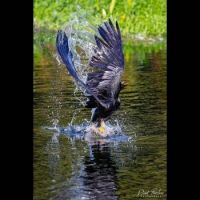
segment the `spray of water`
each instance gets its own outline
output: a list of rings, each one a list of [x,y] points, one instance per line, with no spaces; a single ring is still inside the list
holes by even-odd
[[[72,13],[67,23],[63,28],[63,30],[66,34],[68,38],[68,42],[69,48],[72,53],[74,66],[79,75],[79,76],[83,82],[86,82],[88,73],[93,71],[95,69],[92,69],[89,65],[90,60],[94,53],[95,45],[96,47],[94,36],[97,31],[95,26],[92,25],[87,19],[86,13],[79,7],[77,7],[77,11],[74,13]],[[75,88],[73,93],[74,97],[78,100],[80,105],[82,106],[85,104],[86,98],[82,95],[79,93],[86,92],[74,81]],[[76,110],[73,114],[70,124],[69,123],[70,126],[75,122],[77,114],[80,110]],[[62,67],[61,64],[62,62],[58,54],[54,56],[58,63],[58,65]]]
[[[94,36],[96,32],[96,28],[92,25],[89,22],[84,14],[82,15],[77,15],[77,13],[73,13],[70,18],[68,23],[64,29],[65,32],[68,38],[69,48],[73,55],[73,61],[76,69],[79,74],[80,78],[85,82],[86,82],[88,72],[92,70],[92,68],[88,67],[91,58],[94,53],[95,45],[95,41]]]

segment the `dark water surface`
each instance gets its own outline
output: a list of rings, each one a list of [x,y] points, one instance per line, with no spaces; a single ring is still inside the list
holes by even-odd
[[[118,121],[124,134],[137,139],[125,142],[113,142],[94,144],[90,144],[82,140],[72,140],[64,135],[57,132],[46,129],[45,127],[53,127],[55,124],[61,127],[67,127],[70,123],[78,125],[90,119],[91,111],[83,108],[78,98],[82,98],[78,92],[74,93],[74,85],[71,79],[62,65],[58,65],[54,55],[55,54],[54,45],[43,45],[35,46],[34,79],[34,192],[34,200],[67,200],[96,199],[100,200],[119,199],[127,199],[134,200],[140,197],[146,199],[166,199],[166,54],[165,45],[156,45],[158,46],[138,44],[129,41],[124,47],[125,61],[125,73],[123,78],[129,85],[120,93],[121,103],[121,108],[117,112],[113,114],[111,123]]]

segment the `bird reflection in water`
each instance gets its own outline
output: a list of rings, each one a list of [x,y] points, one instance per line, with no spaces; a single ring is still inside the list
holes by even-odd
[[[108,144],[103,144],[97,143],[99,144],[90,145],[90,152],[89,156],[86,156],[84,160],[84,167],[85,165],[84,173],[83,182],[87,189],[89,193],[91,198],[98,199],[117,199],[115,192],[116,192],[117,188],[116,165],[115,161],[112,158],[110,150]]]

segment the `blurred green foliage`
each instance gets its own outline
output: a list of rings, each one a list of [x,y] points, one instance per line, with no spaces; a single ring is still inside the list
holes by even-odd
[[[87,19],[95,25],[100,24],[106,20],[110,17],[119,21],[123,36],[124,35],[131,34],[141,34],[145,36],[166,36],[166,0],[86,0],[34,0],[34,22],[35,26],[40,27],[44,27],[48,29],[55,30],[66,24],[69,19],[71,14],[75,12],[81,15],[81,10],[77,11],[77,6],[78,6],[87,13]]]

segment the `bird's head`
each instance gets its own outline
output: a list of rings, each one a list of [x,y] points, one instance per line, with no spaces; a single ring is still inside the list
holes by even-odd
[[[123,89],[128,85],[127,82],[123,81],[120,83],[120,89],[122,90]]]

